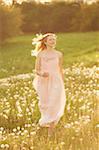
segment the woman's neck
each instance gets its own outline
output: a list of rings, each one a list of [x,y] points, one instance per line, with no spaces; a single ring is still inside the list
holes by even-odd
[[[49,51],[53,51],[55,49],[52,47],[48,47],[44,50]]]

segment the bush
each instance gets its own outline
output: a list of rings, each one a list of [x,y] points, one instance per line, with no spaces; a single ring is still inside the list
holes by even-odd
[[[5,42],[8,38],[12,37],[20,33],[21,30],[20,29],[22,22],[22,17],[21,13],[20,8],[13,7],[9,6],[11,7],[3,5],[2,5],[0,7],[0,43],[1,43]]]

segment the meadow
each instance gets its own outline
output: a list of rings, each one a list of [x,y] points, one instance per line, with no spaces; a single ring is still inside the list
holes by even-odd
[[[97,36],[99,33],[70,33],[66,34],[59,34],[58,42],[57,48],[64,52],[64,83],[66,94],[66,104],[64,114],[57,125],[53,134],[52,137],[48,137],[47,128],[41,127],[37,124],[40,117],[40,113],[38,105],[39,98],[33,86],[33,81],[34,75],[33,70],[34,62],[34,58],[30,56],[30,51],[32,48],[31,44],[31,40],[32,36],[23,36],[14,38],[1,48],[0,52],[1,52],[0,58],[1,69],[2,69],[0,73],[1,77],[0,82],[0,149],[9,150],[98,150],[98,142],[99,137],[98,133],[99,129],[98,110],[98,99],[99,95],[98,88],[99,70],[98,65],[98,49],[99,49]],[[3,69],[6,69],[5,73]],[[18,76],[11,76],[16,75]],[[11,68],[14,67],[14,69]]]
[[[63,52],[64,54],[64,64],[63,66],[64,68],[70,66],[74,63],[79,62],[84,62],[85,64],[85,66],[91,66],[96,65],[98,64],[99,56],[99,32],[88,32],[84,33],[61,33],[55,34],[58,36],[57,41],[56,49]],[[32,43],[32,37],[33,39],[34,35],[25,35],[27,36],[21,35],[23,36],[18,36],[11,39],[6,42],[6,44],[3,44],[0,48],[0,78],[8,77],[8,76],[20,74],[25,73],[30,73],[34,67],[34,62],[35,58],[33,57],[31,57],[31,50],[34,49],[34,48],[31,43]]]

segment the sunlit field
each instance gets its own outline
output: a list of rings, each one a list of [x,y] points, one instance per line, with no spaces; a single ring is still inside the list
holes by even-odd
[[[85,66],[87,67],[91,67],[94,65],[98,65],[99,61],[99,32],[87,32],[85,33],[60,33],[56,34],[57,36],[57,42],[56,49],[63,52],[64,54],[64,67],[68,67],[72,65],[74,64],[72,63],[80,62],[78,63],[84,62]],[[18,36],[11,39],[7,41],[8,42],[0,47],[0,78],[9,77],[10,75],[14,75],[26,73],[32,73],[32,69],[34,68],[34,62],[35,58],[31,57],[31,50],[35,48],[32,45],[32,37],[33,39],[34,35],[21,35],[23,36]]]
[[[99,129],[98,118],[98,97],[99,95],[98,88],[99,68],[95,64],[88,67],[83,63],[78,62],[64,68],[65,80],[64,84],[66,93],[66,105],[64,114],[61,118],[52,136],[53,137],[48,137],[47,128],[41,127],[37,124],[40,117],[40,113],[38,107],[38,103],[39,99],[33,87],[32,83],[34,77],[34,73],[25,74],[7,78],[0,80],[0,149],[9,150],[98,150],[98,133]],[[26,57],[26,51],[24,57],[22,58]],[[19,59],[20,61],[20,54]]]

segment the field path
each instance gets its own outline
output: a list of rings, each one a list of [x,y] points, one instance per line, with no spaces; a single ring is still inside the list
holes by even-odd
[[[28,79],[32,77],[33,77],[33,73],[28,73],[26,74],[20,74],[12,76],[5,78],[1,78],[0,81],[0,87],[5,86],[9,86],[9,81],[15,79]]]

